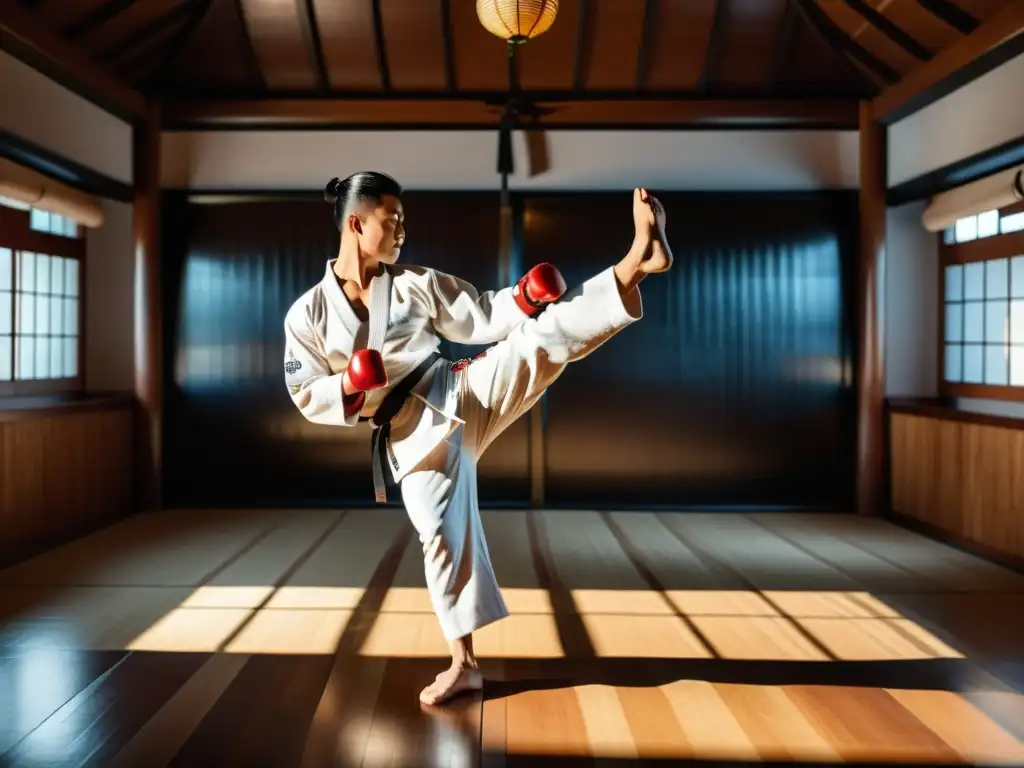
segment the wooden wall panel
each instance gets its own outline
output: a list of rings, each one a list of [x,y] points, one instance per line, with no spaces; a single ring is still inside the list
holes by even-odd
[[[132,456],[132,411],[129,403],[99,409],[77,410],[13,417],[0,419],[0,564],[6,564],[25,555],[91,532],[129,514],[133,505]]]
[[[981,551],[1024,562],[1024,430],[905,413],[893,412],[891,416],[890,438],[892,507],[897,514],[917,521],[960,542],[976,546]]]

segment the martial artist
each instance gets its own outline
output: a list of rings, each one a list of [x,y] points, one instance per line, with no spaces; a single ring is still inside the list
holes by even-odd
[[[635,239],[624,257],[567,293],[561,274],[550,264],[536,265],[513,286],[484,293],[457,277],[424,267],[396,264],[407,234],[399,184],[384,173],[364,172],[328,183],[324,195],[334,206],[334,222],[341,234],[338,256],[327,262],[324,278],[295,301],[285,319],[285,377],[290,396],[304,417],[315,423],[349,428],[366,419],[374,426],[372,459],[377,502],[385,501],[388,486],[397,486],[423,548],[427,589],[452,655],[452,665],[419,695],[423,704],[438,704],[457,693],[482,687],[471,633],[508,615],[490,560],[478,508],[475,465],[490,443],[537,402],[570,362],[584,358],[619,331],[643,317],[639,285],[646,275],[669,270],[673,259],[664,234],[665,214],[661,204],[643,189],[634,189],[632,205]],[[439,336],[464,344],[494,344],[474,360],[448,361],[439,358]]]

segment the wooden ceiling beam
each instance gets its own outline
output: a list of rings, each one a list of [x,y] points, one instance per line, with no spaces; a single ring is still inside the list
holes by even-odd
[[[304,41],[317,88],[322,94],[330,90],[329,78],[322,46],[322,41],[317,18],[314,0],[305,0],[299,5],[298,15]]]
[[[979,26],[969,35],[953,43],[932,59],[886,89],[873,100],[872,109],[874,119],[890,124],[938,100],[954,90],[979,77],[1010,58],[1024,51],[1024,2],[1013,2],[998,14]]]
[[[79,94],[120,117],[134,121],[143,119],[146,114],[146,101],[144,96],[101,67],[77,48],[40,23],[14,0],[0,0],[0,48],[9,52]]]
[[[100,64],[113,68],[116,63],[132,57],[139,58],[150,52],[152,42],[166,32],[168,28],[178,24],[187,24],[189,18],[204,12],[203,6],[208,4],[208,0],[181,0],[178,4],[139,28],[133,30],[125,37],[99,53],[97,59]]]
[[[258,84],[261,89],[266,89],[267,79],[256,50],[243,4],[243,0],[232,0],[232,5],[238,19],[239,28],[241,35],[240,45],[246,62],[246,66],[253,81]]]
[[[979,26],[979,22],[972,15],[950,0],[917,0],[918,4],[938,19],[963,34],[970,34]]]
[[[717,67],[723,40],[725,36],[725,28],[729,20],[728,0],[717,0],[705,55],[697,87],[698,92],[703,95],[707,93],[709,79]]]
[[[497,128],[501,112],[484,99],[300,99],[228,100],[199,100],[165,99],[162,107],[166,128],[181,130],[378,129],[403,130],[453,128]],[[587,99],[534,99],[536,105],[557,110],[536,122],[537,127],[544,129],[764,129],[768,128],[856,130],[859,121],[857,100],[830,100],[826,101],[663,99],[633,97],[603,100]]]
[[[655,0],[645,0],[643,10],[643,19],[642,30],[637,58],[637,65],[634,90],[638,92],[643,91],[646,81],[648,66],[648,56],[651,39],[656,21],[657,6]],[[581,8],[581,19],[583,15],[583,9]]]
[[[845,0],[846,5],[863,17],[867,22],[910,55],[923,62],[931,59],[934,55],[929,49],[920,43],[912,36],[873,7],[865,0]]]
[[[380,0],[372,0],[372,12],[376,54],[382,90],[386,92],[391,90],[390,68],[388,64],[386,40],[385,39]]]
[[[899,78],[899,74],[842,31],[826,13],[812,0],[791,0],[797,4],[797,10],[811,29],[834,54],[838,63],[849,71],[850,66],[857,70],[851,59],[887,84],[896,82]]]
[[[138,0],[108,0],[62,31],[64,36],[71,41],[76,41],[98,28],[122,13],[138,2]]]
[[[456,83],[454,50],[453,31],[451,13],[451,0],[441,0],[441,33],[444,51],[445,88],[449,91],[456,91]]]
[[[771,72],[764,84],[764,89],[766,94],[774,93],[779,88],[786,62],[790,52],[791,42],[798,18],[798,12],[797,5],[792,2],[786,2],[783,19],[780,28],[773,56]]]
[[[592,46],[592,38],[588,15],[590,0],[579,0],[577,26],[574,55],[573,88],[574,93],[582,93],[585,87],[586,71]]]

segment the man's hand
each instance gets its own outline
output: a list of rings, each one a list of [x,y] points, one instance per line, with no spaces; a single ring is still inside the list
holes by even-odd
[[[353,355],[343,377],[343,394],[350,395],[387,386],[388,380],[381,352],[371,349],[361,349]]]

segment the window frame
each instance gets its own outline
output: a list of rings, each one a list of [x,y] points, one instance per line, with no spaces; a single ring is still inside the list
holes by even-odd
[[[78,316],[77,375],[73,378],[0,381],[0,397],[8,397],[79,394],[84,390],[85,372],[85,295],[87,239],[84,228],[78,225],[76,236],[71,237],[40,232],[31,228],[31,211],[0,205],[0,247],[11,249],[14,266],[11,309],[12,331],[12,341],[16,338],[17,252],[24,251],[78,260]]]
[[[1009,261],[1015,257],[1024,256],[1024,230],[1015,232],[994,234],[960,243],[946,243],[944,231],[937,234],[939,248],[937,354],[938,392],[941,397],[1024,401],[1024,385],[951,382],[946,380],[946,267],[1002,259]],[[999,210],[1000,218],[1024,211],[1024,203],[1019,203]],[[1007,300],[1013,302],[1012,298],[1008,295]],[[1009,273],[1006,280],[1012,280]]]

